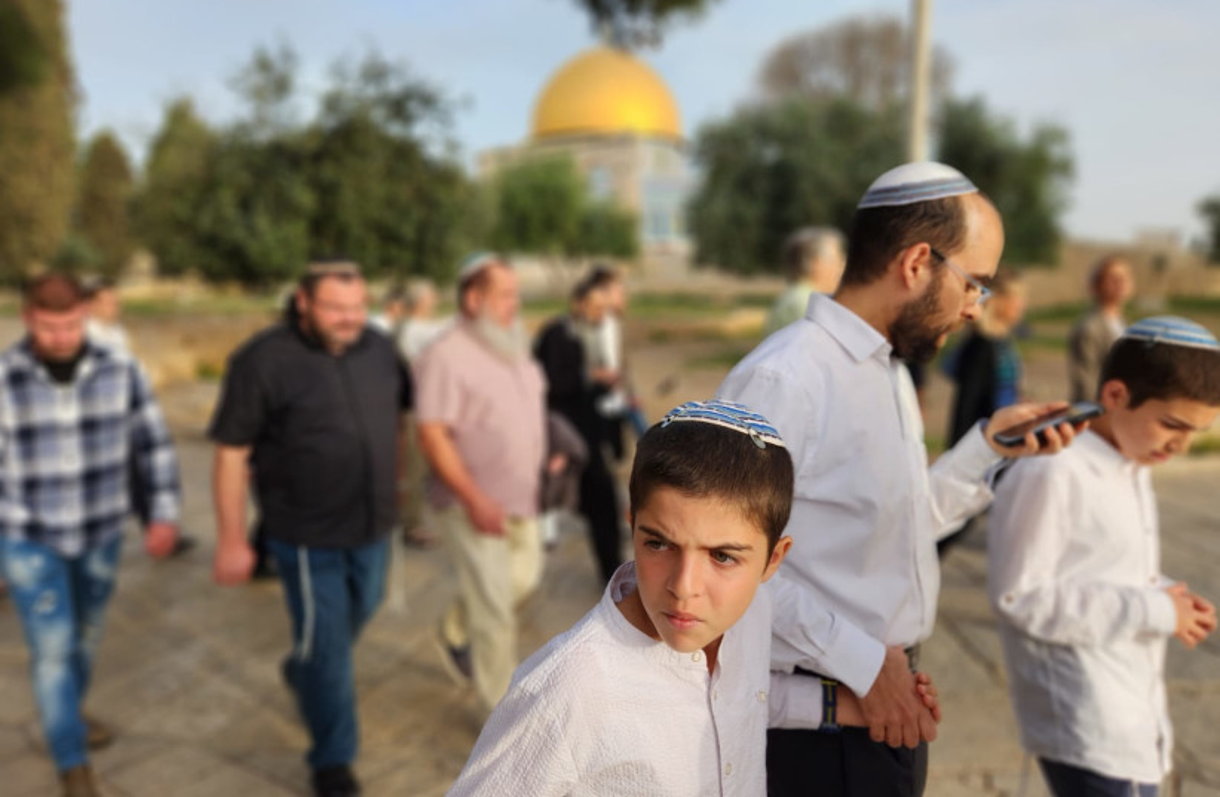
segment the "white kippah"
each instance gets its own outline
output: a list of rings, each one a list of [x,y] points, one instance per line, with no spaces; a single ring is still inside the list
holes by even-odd
[[[1216,351],[1220,351],[1220,344],[1212,333],[1201,325],[1187,319],[1175,316],[1158,316],[1141,320],[1131,326],[1123,333],[1122,338],[1145,341],[1150,344],[1169,344]]]
[[[465,259],[459,269],[457,276],[458,285],[463,285],[484,269],[491,265],[504,263],[503,259],[495,253],[483,251],[472,254]]]
[[[905,164],[885,172],[873,182],[858,204],[857,209],[891,206],[899,206],[979,192],[978,188],[962,173],[952,167],[936,162],[924,161]]]

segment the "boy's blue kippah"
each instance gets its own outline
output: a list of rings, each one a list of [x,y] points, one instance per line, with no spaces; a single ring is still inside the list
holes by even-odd
[[[769,443],[781,447],[787,448],[778,432],[764,416],[741,404],[715,399],[711,400],[687,402],[669,411],[660,422],[660,427],[667,427],[671,422],[692,421],[712,424],[748,435],[760,449]]]
[[[1181,317],[1173,316],[1157,316],[1142,320],[1132,325],[1123,333],[1122,338],[1211,350],[1220,352],[1220,344],[1212,333],[1200,324]]]

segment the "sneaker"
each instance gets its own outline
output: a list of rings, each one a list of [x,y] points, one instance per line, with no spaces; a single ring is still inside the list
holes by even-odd
[[[470,645],[458,646],[449,643],[442,627],[438,625],[435,636],[435,641],[438,647],[444,668],[454,682],[461,686],[467,686],[473,679],[473,665]]]
[[[112,744],[115,738],[115,733],[110,726],[94,717],[84,713],[83,718],[86,729],[86,742],[88,750],[100,750]]]
[[[356,797],[361,794],[361,788],[350,767],[346,765],[342,765],[314,770],[312,781],[315,797]]]
[[[61,792],[64,797],[101,797],[93,777],[92,771],[89,765],[80,765],[60,772]]]

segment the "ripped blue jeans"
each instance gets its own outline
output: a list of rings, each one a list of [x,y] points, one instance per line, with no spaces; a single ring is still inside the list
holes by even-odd
[[[68,558],[51,549],[34,542],[11,539],[0,535],[0,569],[21,619],[30,654],[32,679],[45,737],[57,768],[60,772],[87,762],[86,735],[81,709],[89,683],[92,661],[101,635],[104,612],[114,587],[122,539],[118,537],[82,553],[78,558]]]

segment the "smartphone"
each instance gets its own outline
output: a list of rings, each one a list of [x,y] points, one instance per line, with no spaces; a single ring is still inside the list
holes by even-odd
[[[1082,401],[1073,404],[1067,408],[1040,416],[997,432],[993,436],[996,442],[1005,446],[1021,446],[1027,434],[1034,431],[1040,444],[1046,444],[1045,430],[1065,423],[1079,425],[1090,419],[1100,416],[1105,410],[1096,402]]]

